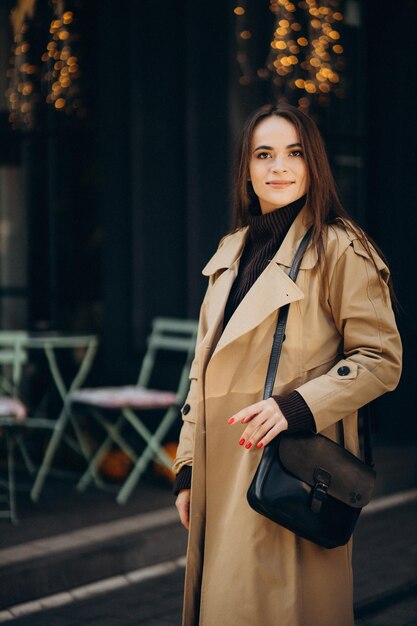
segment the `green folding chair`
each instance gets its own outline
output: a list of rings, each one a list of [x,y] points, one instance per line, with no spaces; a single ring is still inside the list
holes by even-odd
[[[102,460],[114,444],[126,453],[133,463],[133,468],[118,493],[116,499],[119,504],[125,503],[151,461],[157,459],[170,469],[172,461],[162,448],[162,441],[178,416],[179,408],[184,402],[189,384],[188,375],[194,353],[197,333],[197,321],[166,318],[155,318],[152,324],[152,331],[147,340],[147,351],[143,360],[136,385],[78,390],[71,395],[72,403],[87,406],[95,419],[103,428],[107,435],[103,443],[99,446],[77,486],[78,490],[84,491],[93,480],[99,486],[103,486],[99,470]],[[178,352],[184,354],[184,362],[175,392],[149,389],[149,384],[156,365],[157,356],[160,351]],[[140,456],[126,440],[121,430],[126,424],[130,425],[133,429],[145,442],[145,447]],[[139,412],[151,409],[167,409],[152,433],[145,424]],[[118,411],[117,419],[109,419],[108,410]]]
[[[17,523],[16,502],[15,464],[14,455],[16,444],[22,449],[22,443],[19,438],[18,427],[26,418],[26,410],[23,404],[17,399],[6,397],[0,398],[0,434],[5,437],[6,449],[7,474],[6,479],[0,479],[0,503],[6,503],[4,508],[0,508],[0,518],[10,518],[13,524]],[[30,461],[26,455],[26,450],[23,446],[25,462]]]
[[[5,502],[6,506],[0,510],[0,518],[10,518],[13,524],[18,522],[16,502],[15,457],[15,449],[19,450],[27,470],[32,475],[36,473],[36,468],[30,456],[24,441],[24,431],[29,428],[42,428],[53,429],[54,422],[48,419],[28,417],[25,405],[18,396],[23,366],[27,363],[27,355],[24,345],[28,334],[24,331],[0,331],[0,433],[5,441],[7,471],[5,479],[0,479],[0,502]]]
[[[27,353],[24,347],[27,336],[26,331],[0,331],[0,393],[15,396],[18,391],[18,387],[21,380],[22,370],[27,361]]]
[[[34,467],[26,448],[21,432],[17,426],[26,421],[26,409],[24,405],[18,398],[18,388],[21,380],[22,370],[27,361],[27,353],[23,346],[23,344],[27,337],[26,331],[0,331],[0,425],[6,441],[6,449],[8,477],[7,482],[3,481],[3,486],[8,491],[8,495],[0,497],[1,501],[9,500],[9,510],[0,512],[0,517],[11,517],[12,521],[17,521],[15,500],[14,457],[14,452],[16,445],[19,449],[29,473],[34,473]]]

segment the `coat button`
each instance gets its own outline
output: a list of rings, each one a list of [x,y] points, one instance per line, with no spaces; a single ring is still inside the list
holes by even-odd
[[[338,368],[337,373],[340,376],[347,376],[350,372],[351,371],[349,367],[345,366],[343,366]]]
[[[182,411],[183,415],[187,415],[189,412],[191,408],[189,404],[188,403],[183,406]]]

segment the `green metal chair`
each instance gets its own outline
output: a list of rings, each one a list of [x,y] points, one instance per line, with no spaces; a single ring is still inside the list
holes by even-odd
[[[172,461],[164,451],[161,445],[164,437],[178,416],[179,408],[184,402],[189,384],[188,375],[194,353],[197,333],[197,321],[166,318],[155,318],[152,324],[152,331],[147,340],[147,350],[141,366],[137,384],[132,386],[112,387],[93,389],[82,389],[72,393],[71,402],[88,406],[93,416],[106,432],[107,436],[97,450],[77,486],[80,491],[84,491],[93,479],[98,486],[102,485],[99,472],[100,463],[114,444],[126,453],[134,465],[129,475],[119,491],[116,498],[119,505],[126,502],[150,462],[157,458],[161,463],[170,468]],[[159,351],[183,352],[184,362],[175,391],[165,391],[149,389],[149,385]],[[122,428],[128,423],[145,442],[145,448],[139,456],[123,435]],[[140,412],[148,409],[167,409],[152,434],[141,417]],[[104,410],[117,410],[118,414],[116,419],[109,419]]]
[[[21,380],[22,370],[27,361],[27,353],[23,346],[23,344],[27,337],[26,331],[0,331],[0,424],[6,440],[8,475],[8,484],[5,485],[9,493],[8,497],[10,510],[1,512],[0,517],[7,517],[9,512],[12,520],[16,522],[14,466],[14,450],[16,446],[19,448],[27,468],[33,474],[34,468],[17,425],[23,423],[26,418],[26,409],[24,405],[18,398],[18,387]],[[1,496],[2,501],[8,498]]]
[[[28,452],[24,439],[24,431],[28,428],[53,428],[53,422],[47,419],[27,417],[27,412],[24,404],[18,397],[18,388],[21,380],[22,370],[27,361],[27,355],[24,345],[28,334],[24,331],[0,331],[0,433],[4,436],[6,453],[7,473],[6,479],[0,480],[0,486],[3,490],[0,494],[0,502],[6,502],[6,508],[0,510],[0,518],[10,518],[13,524],[17,522],[15,467],[15,453],[16,447],[20,452],[27,470],[31,475],[35,474],[36,469]]]
[[[15,398],[3,397],[0,400],[0,433],[5,436],[6,448],[7,476],[6,480],[0,480],[0,502],[6,502],[6,508],[0,510],[0,518],[10,518],[13,524],[17,523],[16,500],[15,465],[14,454],[15,448],[17,443],[23,452],[25,461],[31,465],[30,460],[27,455],[26,450],[19,437],[18,426],[23,423],[26,418],[26,410],[23,404]]]
[[[18,386],[21,380],[22,369],[27,361],[27,352],[23,346],[28,336],[26,331],[0,331],[0,392],[11,396],[15,396],[18,390]]]

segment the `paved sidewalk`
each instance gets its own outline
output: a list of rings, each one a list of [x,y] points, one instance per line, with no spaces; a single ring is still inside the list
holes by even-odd
[[[0,548],[0,622],[14,626],[129,626],[134,624],[152,626],[179,625],[182,601],[183,569],[177,559],[185,554],[186,534],[177,521],[170,487],[150,475],[141,483],[126,506],[120,507],[115,503],[113,494],[91,489],[86,494],[78,494],[74,489],[76,478],[50,477],[40,503],[33,505],[26,496],[30,484],[20,483],[23,489],[19,496],[20,525],[16,527],[5,521],[1,522]],[[417,481],[417,457],[415,443],[407,443],[375,445],[375,452],[378,477],[374,501],[362,513],[354,539],[355,602],[357,612],[356,626],[417,626],[417,504],[414,491]],[[30,613],[12,614],[9,609],[32,601]],[[388,494],[406,492],[415,499],[401,504]],[[49,610],[43,609],[42,600],[52,595],[54,604],[49,600]],[[63,603],[58,605],[56,593]],[[91,584],[96,594],[91,595]]]
[[[355,622],[356,626],[416,626],[417,622],[417,595],[416,595],[390,607],[384,609],[367,618],[360,619]]]
[[[182,592],[184,572],[180,570],[174,574],[145,582],[82,602],[7,622],[12,626],[134,626],[179,626],[181,622]]]
[[[362,516],[356,533],[354,553],[356,626],[417,626],[417,502],[415,501]],[[182,592],[184,570],[178,566],[175,572],[94,596],[84,601],[74,602],[58,608],[7,621],[13,626],[134,626],[179,626],[181,619]]]
[[[181,613],[183,578],[183,572],[176,573],[137,585],[86,601],[49,611],[8,622],[13,626],[134,626],[179,626],[181,622]],[[356,626],[417,626],[417,593],[411,597],[393,605],[376,611],[367,617],[355,621]]]

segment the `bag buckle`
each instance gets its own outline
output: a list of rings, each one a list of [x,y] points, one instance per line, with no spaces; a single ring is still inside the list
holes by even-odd
[[[315,513],[320,513],[322,505],[324,501],[327,496],[327,492],[330,485],[331,479],[331,474],[322,468],[317,466],[314,472],[313,476],[315,483],[312,491],[311,510]]]

